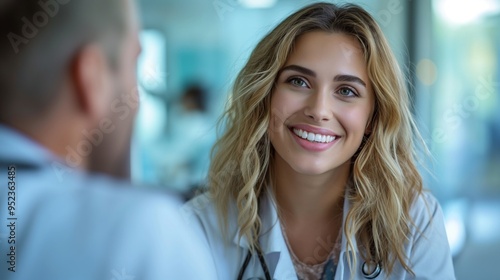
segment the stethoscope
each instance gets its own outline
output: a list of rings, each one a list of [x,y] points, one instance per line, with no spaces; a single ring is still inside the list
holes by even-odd
[[[378,262],[373,269],[373,264],[368,264],[365,261],[361,267],[361,271],[365,279],[374,279],[379,276],[382,270],[381,266]]]
[[[378,262],[373,269],[373,264],[367,264],[367,262],[364,262],[361,267],[362,276],[366,279],[374,279],[379,276],[382,270],[381,266]],[[260,249],[261,248],[257,248],[256,250],[259,260],[261,266],[263,270],[265,276],[265,280],[272,280],[268,267]],[[253,253],[249,250],[244,262],[239,271],[237,280],[243,280],[243,275],[247,268]]]
[[[264,273],[265,277],[266,280],[273,280],[269,272],[269,270],[266,262],[262,254],[262,252],[260,248],[256,249],[260,264]],[[243,279],[243,275],[249,263],[252,256],[252,252],[249,250],[244,262],[240,269],[237,280],[241,280]]]

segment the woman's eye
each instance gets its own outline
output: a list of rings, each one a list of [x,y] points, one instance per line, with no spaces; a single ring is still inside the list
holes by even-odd
[[[291,78],[288,80],[288,84],[289,83],[295,86],[300,87],[308,87],[307,83],[302,79],[298,78]]]
[[[339,89],[338,92],[341,96],[348,97],[352,97],[357,96],[356,92],[350,88],[348,87],[343,87]]]

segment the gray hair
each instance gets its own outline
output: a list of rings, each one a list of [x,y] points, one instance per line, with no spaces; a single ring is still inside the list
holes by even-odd
[[[1,0],[0,9],[0,121],[4,121],[6,117],[13,118],[17,116],[38,116],[48,110],[57,96],[57,89],[67,74],[74,56],[81,47],[90,43],[99,43],[104,47],[110,60],[111,65],[116,66],[118,59],[117,55],[121,37],[126,29],[125,0]]]

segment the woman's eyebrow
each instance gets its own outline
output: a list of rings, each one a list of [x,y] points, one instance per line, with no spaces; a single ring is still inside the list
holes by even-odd
[[[315,77],[317,76],[315,72],[313,70],[297,65],[290,65],[283,67],[279,72],[279,74],[284,71],[290,70],[302,73],[302,74],[310,76]],[[336,75],[333,80],[337,82],[352,82],[357,83],[363,86],[364,87],[366,87],[366,83],[360,78],[356,76],[352,75]]]
[[[313,71],[307,68],[301,66],[295,65],[289,65],[284,67],[278,72],[280,73],[284,71],[291,70],[296,71],[309,76],[316,77],[316,73]]]
[[[334,77],[334,81],[339,82],[352,82],[357,83],[361,85],[366,88],[366,83],[360,78],[356,76],[350,75],[337,75]]]

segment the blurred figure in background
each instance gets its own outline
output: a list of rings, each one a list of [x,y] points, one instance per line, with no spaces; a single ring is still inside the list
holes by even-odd
[[[137,91],[135,74],[136,62],[140,49],[135,4],[130,0],[75,0],[71,1],[53,0],[4,0],[0,5],[0,116],[0,178],[1,254],[0,279],[211,279],[211,268],[206,261],[208,256],[178,216],[178,200],[172,196],[162,196],[135,190],[123,179],[128,179],[130,138],[139,98]]]
[[[201,85],[197,83],[192,83],[186,87],[176,104],[174,104],[171,112],[172,119],[169,123],[169,135],[168,140],[163,143],[161,156],[164,162],[166,161],[162,174],[162,181],[169,181],[170,185],[182,192],[189,198],[191,194],[204,185],[210,159],[210,151],[216,137],[212,119],[207,113],[207,101],[208,91]]]
[[[185,111],[191,113],[195,113],[197,112],[202,113],[206,113],[206,101],[205,99],[207,94],[205,89],[202,86],[194,84],[195,85],[188,86],[185,90],[181,98],[181,102]]]

